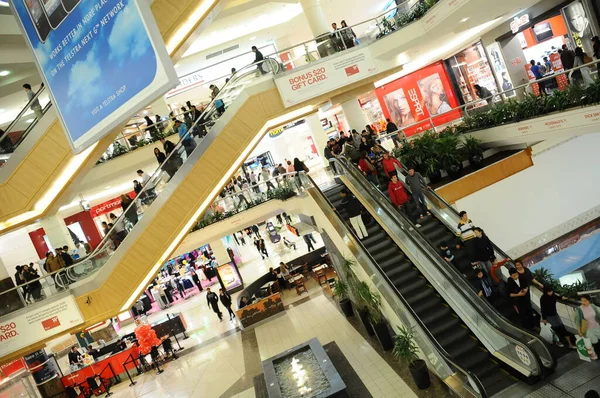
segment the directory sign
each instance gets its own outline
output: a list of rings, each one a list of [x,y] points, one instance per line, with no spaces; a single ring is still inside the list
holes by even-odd
[[[37,64],[74,152],[79,153],[92,144],[178,83],[175,71],[155,22],[147,0],[13,0],[10,4],[34,53]]]

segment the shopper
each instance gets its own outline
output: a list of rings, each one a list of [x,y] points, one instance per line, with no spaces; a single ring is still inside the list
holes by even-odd
[[[478,84],[474,84],[475,92],[477,96],[480,100],[485,100],[489,106],[490,102],[491,103],[493,94],[485,87],[483,87]]]
[[[466,211],[462,211],[459,213],[460,221],[456,230],[456,234],[463,242],[463,243],[475,237],[474,230],[475,227],[472,222],[469,218]]]
[[[28,286],[28,291],[31,295],[34,301],[38,301],[41,297],[42,286],[39,280],[40,277],[32,262],[28,265],[23,265],[22,270],[22,279],[26,282],[31,282]]]
[[[397,175],[393,174],[391,177],[390,181],[388,185],[388,192],[390,199],[396,208],[402,210],[403,206],[409,199],[403,184],[399,181]]]
[[[398,133],[398,128],[396,124],[389,118],[387,118],[386,121],[387,122],[386,127],[386,134]]]
[[[44,269],[47,273],[51,273],[59,271],[65,267],[64,261],[59,255],[55,256],[53,252],[49,251],[46,255],[46,260],[44,265]],[[53,279],[55,283],[55,287],[58,289],[62,289],[58,285],[57,281],[58,273],[53,275]],[[58,254],[58,249],[57,252]]]
[[[358,166],[365,176],[374,186],[378,187],[379,183],[377,176],[377,169],[372,160],[368,156],[366,151],[362,151],[360,154],[360,158],[358,162]]]
[[[121,206],[123,210],[125,219],[134,226],[138,221],[137,206],[131,198],[127,194],[122,194],[120,198],[121,198]]]
[[[495,255],[494,248],[492,243],[485,233],[481,228],[476,227],[473,230],[475,237],[472,242],[473,242],[473,251],[474,257],[472,258],[472,262],[476,262],[483,263],[485,267],[487,275],[490,277],[492,272],[491,269],[496,258]]]
[[[542,96],[546,96],[547,94],[545,90],[546,81],[542,81],[539,79],[543,79],[544,75],[539,65],[536,65],[536,64],[535,60],[531,60],[530,63],[531,66],[530,69],[535,78],[536,78],[539,90],[540,95]]]
[[[576,311],[576,323],[579,336],[582,337],[588,338],[592,344],[596,353],[600,353],[600,308],[591,302],[591,295],[585,294],[581,296],[581,306],[578,307]]]
[[[70,366],[71,365],[79,365],[81,361],[82,357],[81,353],[78,350],[76,346],[72,346],[71,350],[68,354],[68,358]]]
[[[572,69],[574,64],[575,53],[571,50],[568,48],[566,44],[562,44],[562,51],[560,55],[561,61],[562,64],[564,69],[567,70]]]
[[[490,283],[487,278],[484,274],[483,270],[479,269],[476,272],[477,279],[476,284],[476,288],[478,296],[486,299],[490,302],[493,298],[494,292]]]
[[[521,261],[515,261],[515,267],[519,274],[519,278],[522,283],[527,287],[528,287],[534,284],[540,289],[544,289],[544,285],[535,279],[533,275],[529,269],[524,267]]]
[[[556,304],[559,297],[556,295],[551,286],[546,286],[544,289],[544,293],[540,299],[540,305],[542,321],[544,323],[549,323],[556,334],[566,340],[570,348],[574,349],[576,348],[572,341],[571,334],[566,329],[560,317],[557,312]],[[566,297],[562,297],[563,301],[567,299]],[[559,342],[557,345],[562,346]]]
[[[175,122],[175,126],[178,132],[178,134],[186,152],[187,156],[188,156],[193,152],[195,145],[191,134],[188,134],[188,129],[187,125],[176,119]]]
[[[265,241],[262,237],[261,239],[260,237],[258,246],[259,248],[259,252],[260,252],[263,259],[264,259],[266,255],[267,259],[269,256],[268,252],[266,248]]]
[[[314,238],[311,233],[310,233],[303,235],[303,238],[306,244],[307,244],[307,248],[308,252],[314,251],[315,250],[313,244]]]
[[[66,268],[74,264],[74,260],[69,253],[68,245],[67,247],[66,245],[61,248],[57,248],[57,254],[60,254],[61,258],[62,258]]]
[[[207,303],[210,308],[216,313],[220,321],[222,321],[222,314],[219,308],[218,301],[219,303],[219,297],[216,293],[212,292],[210,288],[207,288]]]
[[[110,229],[107,222],[103,221],[101,224],[102,226],[102,230],[104,235],[107,235]]]
[[[385,175],[389,178],[393,175],[397,175],[396,167],[397,167],[402,170],[402,164],[398,160],[391,156],[390,155],[390,154],[386,152],[384,153],[383,154],[383,158],[381,162]]]
[[[259,227],[255,224],[251,226],[252,233],[254,233],[254,234],[257,238],[261,238],[262,237],[260,233]]]
[[[326,147],[324,149],[324,156],[329,162],[330,167],[332,172],[336,174],[335,164],[335,160],[337,156],[337,154],[333,151],[333,147],[335,143],[335,139],[330,139],[327,143]]]
[[[192,279],[194,283],[197,287],[200,293],[201,292],[203,291],[203,288],[200,279],[197,274],[196,270],[192,270],[191,275]]]
[[[600,40],[598,36],[594,36],[591,40],[593,44],[593,57],[595,60],[599,60],[600,58]]]
[[[408,169],[408,174],[405,178],[405,183],[410,189],[411,194],[413,200],[416,207],[420,213],[420,218],[424,218],[424,214],[430,215],[431,213],[428,211],[423,189],[428,187],[425,180],[421,174],[417,172],[412,168]]]
[[[232,309],[231,307],[232,303],[232,301],[231,297],[228,292],[226,292],[223,288],[219,289],[219,297],[220,301],[223,305],[227,309],[229,314],[230,320],[235,319],[235,314]]]
[[[279,273],[279,278],[280,285],[282,288],[286,285],[286,281],[289,276],[290,276],[290,272],[287,265],[283,262],[280,262]]]
[[[251,46],[252,53],[253,51],[255,55],[255,59],[253,63],[257,65],[257,68],[260,72],[263,75],[267,73],[264,69],[264,57],[262,53],[260,52],[256,46]]]
[[[511,268],[509,271],[510,277],[507,282],[507,287],[508,293],[514,308],[518,315],[519,315],[522,326],[528,329],[532,329],[534,325],[534,321],[532,315],[532,310],[528,286],[520,279],[520,275],[516,268]]]
[[[440,254],[444,259],[444,260],[448,262],[452,262],[454,259],[454,255],[452,251],[449,247],[446,242],[441,242],[440,245]]]
[[[332,23],[332,31],[330,35],[331,40],[335,50],[339,52],[344,50],[344,47],[340,31],[339,30],[336,23]]]
[[[347,211],[350,222],[356,233],[359,239],[363,239],[369,236],[366,228],[362,219],[362,204],[345,188],[341,190],[340,194],[342,198],[342,205]]]
[[[351,161],[356,164],[359,160],[360,159],[360,155],[352,140],[348,140],[343,144],[342,155],[344,156]]]
[[[347,48],[351,48],[355,46],[356,33],[351,29],[353,28],[348,27],[344,19],[341,22],[340,34],[341,32],[342,39],[346,47]]]
[[[35,95],[30,84],[24,84],[23,87],[26,93],[28,98],[28,102],[32,111],[33,111],[37,119],[41,119],[43,117],[43,113],[42,108],[39,102],[39,99],[37,98],[34,99]],[[41,86],[43,87],[43,82]]]
[[[144,116],[145,121],[146,123],[146,127],[145,132],[148,133],[153,141],[157,141],[160,137],[159,132],[157,128],[154,124],[155,124],[150,118],[149,116]]]
[[[577,47],[575,50],[574,68],[575,67],[581,66],[589,63],[593,61],[586,53],[584,53],[581,47]],[[581,73],[582,83],[583,87],[586,88],[595,83],[595,82],[591,75],[591,70],[589,66],[585,66],[578,69]]]
[[[275,187],[271,180],[270,182],[271,176],[269,170],[265,167],[263,167],[260,173],[260,179],[262,179],[262,182],[265,183],[267,190],[268,191],[272,189],[273,189],[274,191]]]

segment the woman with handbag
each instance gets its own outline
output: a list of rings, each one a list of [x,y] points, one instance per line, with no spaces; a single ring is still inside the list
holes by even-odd
[[[583,338],[588,338],[593,346],[596,352],[600,352],[600,308],[591,302],[591,295],[585,294],[581,296],[581,306],[576,309],[576,323],[579,336]]]

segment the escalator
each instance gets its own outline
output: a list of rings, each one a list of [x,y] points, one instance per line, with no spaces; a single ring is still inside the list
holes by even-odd
[[[437,292],[424,276],[413,264],[376,220],[372,219],[367,226],[368,237],[360,241],[362,246],[376,262],[381,270],[447,353],[451,355],[457,364],[473,373],[478,377],[486,391],[487,396],[491,396],[514,384],[518,380],[502,368],[496,360],[459,317]],[[339,185],[324,192],[325,195],[335,208],[340,217],[349,225],[347,213],[341,204],[342,199],[339,193],[345,186]]]

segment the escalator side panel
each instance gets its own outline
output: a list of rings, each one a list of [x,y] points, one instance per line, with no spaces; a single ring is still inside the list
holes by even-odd
[[[229,121],[201,155],[194,165],[192,159],[184,164],[178,174],[189,168],[179,184],[169,184],[166,189],[173,189],[172,193],[159,195],[158,202],[165,195],[163,203],[154,203],[133,231],[140,228],[139,233],[125,240],[123,244],[128,244],[128,250],[118,250],[100,272],[104,274],[97,277],[99,286],[76,298],[88,326],[117,314],[136,288],[141,284],[157,264],[162,263],[184,238],[186,234],[183,230],[195,220],[195,214],[201,206],[205,207],[217,194],[235,167],[245,159],[246,155],[259,140],[257,134],[268,120],[278,113],[290,111],[284,108],[276,88],[250,97],[239,107]],[[89,296],[91,304],[85,304]]]

